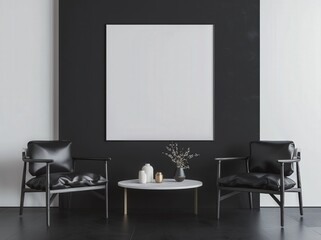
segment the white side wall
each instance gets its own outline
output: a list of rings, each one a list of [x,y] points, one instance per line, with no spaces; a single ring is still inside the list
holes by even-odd
[[[260,30],[261,48],[260,79],[261,83],[260,102],[260,119],[261,139],[273,139],[277,140],[292,139],[302,150],[302,159],[301,166],[303,189],[303,200],[305,206],[321,206],[321,191],[318,190],[321,179],[320,171],[321,167],[320,151],[321,133],[321,11],[321,0],[261,0],[261,15]],[[287,194],[286,205],[296,207],[298,203],[296,194]],[[269,196],[261,196],[261,206],[274,206],[275,204]]]
[[[54,15],[57,11],[57,3],[52,0],[0,0],[0,206],[19,206],[22,169],[21,152],[29,140],[38,139],[52,139],[57,137],[57,92],[53,89],[57,89],[57,57],[55,52],[57,41],[57,26]],[[35,206],[44,205],[44,198],[37,194],[27,194],[25,203],[29,206]]]

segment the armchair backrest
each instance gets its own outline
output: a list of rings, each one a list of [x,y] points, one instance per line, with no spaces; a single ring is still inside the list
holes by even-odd
[[[250,155],[249,166],[250,172],[271,173],[280,174],[281,166],[276,160],[283,159],[292,159],[294,153],[295,147],[294,143],[291,141],[255,141],[250,143]],[[285,164],[284,175],[287,176],[291,175],[293,172],[293,164]]]
[[[71,172],[73,169],[73,162],[71,154],[71,141],[31,141],[28,143],[27,156],[31,159],[52,159],[54,162],[50,166],[50,173],[61,172]],[[30,162],[29,166],[29,170],[30,174],[34,176],[38,176],[46,173],[46,165],[42,163],[34,163]]]

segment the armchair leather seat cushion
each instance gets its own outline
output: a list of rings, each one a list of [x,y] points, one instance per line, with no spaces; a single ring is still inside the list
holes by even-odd
[[[231,175],[226,177],[220,178],[218,182],[220,186],[231,187],[238,187],[251,188],[268,190],[272,190],[279,191],[281,186],[280,181],[281,183],[280,175],[278,174],[255,173],[254,173],[245,173],[241,174]],[[295,186],[296,184],[293,180],[287,177],[284,178],[285,186],[285,190],[289,189]]]
[[[63,189],[77,187],[82,187],[91,186],[102,185],[106,183],[106,179],[100,175],[99,174],[89,173],[74,173],[76,172],[69,173],[63,172],[61,173],[54,173],[50,174],[50,189],[54,190],[57,189]],[[46,188],[46,174],[43,174],[43,175],[35,177],[29,180],[26,184],[29,188],[39,190],[45,190]]]

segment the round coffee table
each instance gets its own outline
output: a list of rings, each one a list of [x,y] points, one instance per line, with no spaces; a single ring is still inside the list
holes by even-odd
[[[186,179],[182,182],[178,182],[173,179],[164,179],[162,183],[157,183],[155,182],[143,184],[139,183],[138,179],[130,179],[132,180],[128,180],[120,181],[118,182],[118,186],[124,188],[124,215],[127,215],[127,189],[146,190],[155,190],[159,191],[168,190],[177,190],[190,189],[194,189],[194,212],[196,216],[198,213],[198,188],[202,186],[203,184],[201,181]]]

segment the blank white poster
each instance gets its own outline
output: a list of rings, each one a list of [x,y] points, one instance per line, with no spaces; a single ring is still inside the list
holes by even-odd
[[[214,140],[214,42],[214,25],[197,25],[116,25],[106,25],[106,141],[129,140],[206,140],[210,141]]]

